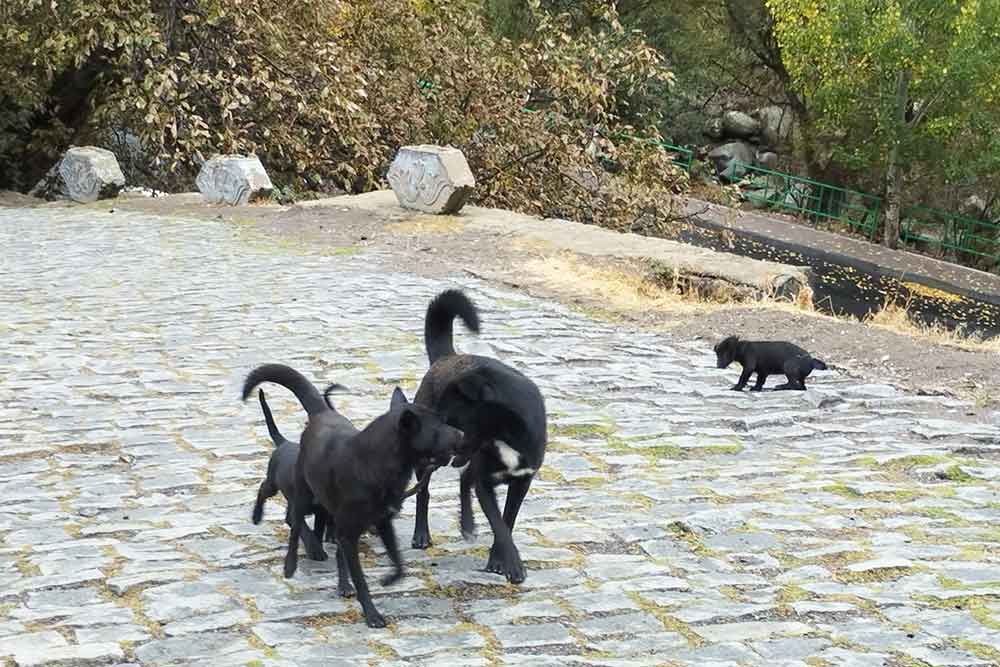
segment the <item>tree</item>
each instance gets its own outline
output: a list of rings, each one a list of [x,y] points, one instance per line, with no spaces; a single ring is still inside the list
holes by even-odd
[[[774,31],[795,90],[810,102],[810,114],[818,129],[838,138],[833,158],[848,165],[873,169],[881,174],[885,199],[882,235],[884,244],[894,248],[899,241],[901,211],[905,178],[918,165],[943,168],[962,155],[950,150],[972,120],[995,115],[1000,96],[997,63],[1000,56],[1000,10],[995,0],[830,0],[765,0],[774,20]]]

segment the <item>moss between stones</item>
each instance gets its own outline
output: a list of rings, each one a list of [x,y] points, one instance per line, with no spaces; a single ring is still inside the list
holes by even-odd
[[[1000,650],[994,647],[969,640],[964,639],[960,639],[955,642],[955,646],[985,660],[990,660],[995,664],[1000,665]]]
[[[676,632],[684,637],[690,646],[696,648],[702,646],[705,642],[704,638],[697,634],[689,625],[667,613],[663,608],[644,598],[637,592],[632,591],[625,594],[644,611],[654,616],[659,620],[666,630]]]

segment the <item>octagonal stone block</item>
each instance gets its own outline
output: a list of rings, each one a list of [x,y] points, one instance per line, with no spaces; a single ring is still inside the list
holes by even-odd
[[[251,201],[269,196],[274,187],[260,160],[255,156],[227,155],[217,155],[206,161],[203,165],[196,179],[196,185],[201,193],[209,203],[222,203],[232,205],[244,205]]]
[[[434,214],[455,214],[465,205],[474,190],[475,179],[462,152],[456,148],[430,145],[403,146],[393,161],[387,174],[387,179],[401,206],[407,208]]]
[[[80,203],[89,203],[102,199],[115,198],[125,185],[125,178],[115,155],[111,151],[93,146],[69,148],[61,159],[34,188],[30,194],[50,200],[67,198]]]

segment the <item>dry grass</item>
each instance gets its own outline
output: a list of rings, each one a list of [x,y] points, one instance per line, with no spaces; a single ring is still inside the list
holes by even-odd
[[[985,341],[977,336],[966,334],[962,329],[950,330],[939,324],[927,325],[915,321],[910,314],[909,300],[902,304],[891,297],[886,299],[881,309],[864,320],[865,324],[905,336],[920,339],[934,344],[956,347],[964,350],[978,352],[1000,352],[1000,336]]]
[[[783,311],[833,321],[860,322],[855,318],[836,317],[817,311],[807,289],[796,302],[764,298],[751,301],[717,302],[694,294],[683,294],[678,289],[658,284],[646,276],[641,268],[604,264],[593,258],[583,258],[570,253],[562,253],[528,261],[524,266],[525,270],[549,286],[565,292],[586,294],[603,304],[601,310],[610,313],[630,313],[660,311],[692,316],[727,309],[765,309]],[[908,301],[902,304],[890,296],[880,310],[860,323],[933,344],[949,346],[973,352],[1000,352],[1000,337],[985,341],[960,330],[952,331],[940,325],[930,326],[916,322],[910,314]]]
[[[580,257],[568,252],[528,261],[524,266],[527,271],[551,287],[595,297],[611,312],[645,312],[660,310],[675,313],[695,315],[728,308],[765,308],[813,314],[819,317],[827,317],[813,309],[810,290],[803,290],[796,303],[764,297],[752,300],[719,301],[693,293],[684,293],[674,285],[663,285],[644,274],[644,268],[613,266],[591,257]]]

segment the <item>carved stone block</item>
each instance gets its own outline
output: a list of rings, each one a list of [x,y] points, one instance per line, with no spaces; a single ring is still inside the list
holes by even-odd
[[[198,189],[209,203],[223,203],[231,205],[244,205],[251,201],[269,196],[275,187],[257,156],[225,155],[217,155],[206,161],[203,165],[196,179]]]
[[[475,186],[475,179],[462,152],[456,148],[428,145],[402,146],[389,169],[387,179],[399,202],[402,207],[434,214],[455,214],[463,207],[471,195]]]
[[[61,160],[47,173],[31,191],[30,195],[51,200],[68,198],[81,203],[89,203],[102,199],[115,198],[125,185],[125,178],[115,155],[111,151],[93,146],[73,147],[66,151]]]

